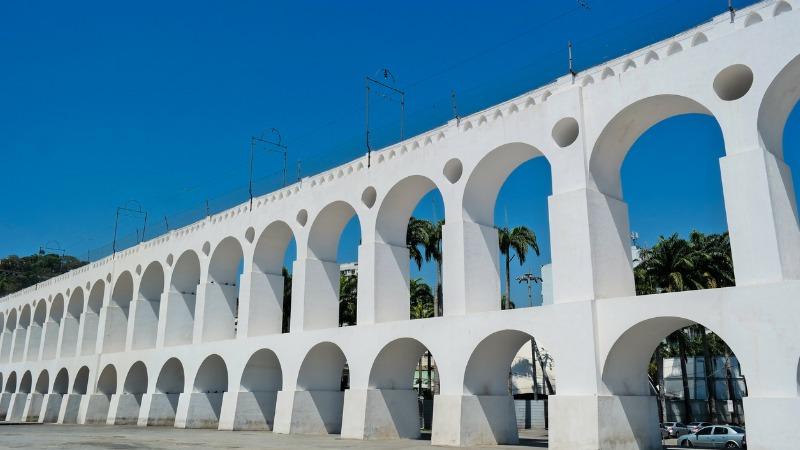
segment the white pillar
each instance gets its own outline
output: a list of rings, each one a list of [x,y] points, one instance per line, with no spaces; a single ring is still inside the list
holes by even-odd
[[[800,251],[800,233],[798,227],[794,189],[790,169],[785,163],[761,148],[754,148],[747,151],[733,153],[720,159],[725,205],[733,257],[736,282],[738,286],[800,279],[800,259],[796,258]]]
[[[62,394],[45,394],[42,403],[40,415],[38,419],[39,423],[54,423],[58,422],[60,410],[61,410]]]
[[[207,342],[231,339],[235,338],[235,320],[236,300],[238,293],[238,285],[222,285],[212,282],[200,284],[201,295],[198,301],[196,315],[200,320],[195,324],[195,331],[199,331],[200,342]]]
[[[180,394],[172,394],[154,393],[152,394],[143,394],[142,401],[137,425],[141,426],[174,426],[177,412]]]
[[[48,360],[55,358],[57,353],[60,330],[60,324],[52,320],[49,319],[45,322],[43,330],[44,338],[40,340],[41,350],[37,349],[38,355],[41,355],[41,359]],[[35,329],[32,325],[31,330]]]
[[[79,354],[84,356],[96,353],[97,347],[97,341],[98,329],[100,320],[99,315],[91,311],[88,311],[81,314],[79,340]]]
[[[130,311],[132,320],[129,320],[131,329],[129,339],[129,345],[131,350],[155,348],[158,328],[160,302],[156,301],[152,302],[140,299],[133,302]]]
[[[431,444],[449,446],[466,446],[508,444],[518,444],[518,434],[513,399],[510,395],[486,396],[447,394],[435,395],[434,403],[433,426]]]
[[[291,326],[291,331],[304,331],[338,327],[339,301],[339,283],[340,271],[338,263],[309,258],[300,258],[293,263]]]
[[[552,195],[548,200],[549,208],[554,301],[556,303],[635,295],[630,249],[631,245],[627,206],[623,201],[591,189],[580,188],[575,190]]]
[[[179,399],[174,428],[204,428],[217,429],[219,425],[220,414],[223,400],[223,393],[181,393]]]
[[[501,294],[500,286],[499,253],[497,231],[494,227],[486,226],[465,219],[452,222],[446,222],[443,226],[443,265],[442,269],[443,299],[442,306],[444,315],[448,316],[499,310]]]
[[[282,330],[284,278],[281,274],[264,273],[257,271],[252,271],[242,275],[242,286],[240,299],[239,320],[239,337],[257,336],[271,334],[279,334]]]
[[[420,437],[419,403],[417,391],[410,389],[371,389],[357,390],[349,389],[345,391],[341,432],[342,438],[357,439],[416,439]]]
[[[277,391],[258,391],[254,392],[225,392],[220,417],[219,430],[272,430],[274,425]]]
[[[67,314],[62,320],[59,350],[57,357],[62,358],[70,358],[78,355],[79,343],[80,323],[79,319]]]
[[[400,246],[377,242],[359,244],[358,251],[359,270],[358,277],[358,290],[357,323],[361,325],[372,324],[384,322],[410,319],[410,298],[409,289],[410,275],[409,252],[407,246]]]
[[[344,393],[340,391],[278,391],[277,396],[277,402],[273,432],[283,434],[336,434],[341,431]]]
[[[57,423],[62,424],[71,424],[78,423],[78,417],[79,415],[81,402],[84,395],[76,394],[64,394],[62,397],[58,414]]]
[[[162,296],[162,317],[159,323],[159,328],[158,335],[161,339],[161,344],[157,343],[158,346],[169,346],[189,344],[193,343],[193,336],[195,325],[195,311],[197,300],[197,295],[190,293],[181,293],[174,290],[171,290]]]

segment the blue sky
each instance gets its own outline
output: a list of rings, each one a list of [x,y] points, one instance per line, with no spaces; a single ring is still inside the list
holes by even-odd
[[[12,0],[0,3],[0,100],[0,152],[3,170],[0,187],[5,194],[0,211],[0,254],[30,254],[51,240],[77,255],[111,243],[116,207],[134,198],[149,212],[151,232],[176,225],[203,214],[206,199],[213,210],[246,199],[249,136],[276,126],[288,147],[291,175],[299,159],[305,176],[364,154],[364,77],[388,67],[407,94],[407,135],[445,123],[451,116],[450,91],[456,91],[459,112],[465,114],[530,90],[566,73],[566,40],[573,40],[579,70],[672,35],[725,11],[726,1],[673,0],[669,1],[589,0],[589,11],[568,0],[553,2],[408,2],[392,4],[369,2],[148,2],[37,2]],[[659,234],[686,233],[693,228],[710,232],[726,229],[717,158],[725,154],[718,126],[708,117],[686,116],[659,123],[636,143],[623,167],[624,193],[630,208],[632,230],[639,232],[643,244],[653,244]],[[544,252],[529,262],[533,272],[549,260],[546,196],[550,193],[548,163],[539,159],[525,164],[506,183],[497,202],[497,224],[525,225],[537,232]],[[398,133],[396,104],[374,102],[374,145],[391,143]],[[257,187],[262,193],[279,184],[280,159],[260,154],[256,162]],[[791,166],[800,153],[792,151],[800,141],[795,113],[787,126],[786,159]],[[342,241],[341,260],[354,259],[358,228],[350,226]],[[425,198],[416,214],[433,218],[436,202]],[[140,225],[132,218],[123,218],[120,235],[130,235]],[[524,297],[524,287],[516,286],[513,295]],[[754,2],[736,1],[738,8]],[[515,265],[514,277],[524,269]]]

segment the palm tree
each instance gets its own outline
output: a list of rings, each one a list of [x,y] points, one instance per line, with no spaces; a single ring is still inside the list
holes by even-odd
[[[288,333],[290,330],[291,304],[292,278],[292,274],[288,272],[285,266],[282,269],[282,274],[284,282],[283,290],[282,329],[282,333]]]
[[[506,227],[498,228],[498,238],[500,251],[505,257],[506,285],[506,294],[504,304],[504,309],[511,309],[510,277],[510,262],[516,257],[522,266],[525,262],[529,246],[537,255],[541,254],[539,248],[535,233],[525,226],[517,226],[510,230]],[[511,250],[515,251],[515,255],[511,256]]]
[[[411,309],[410,313],[411,319],[416,319],[433,317],[433,294],[429,285],[421,278],[419,278],[410,280],[410,299]]]
[[[434,316],[441,316],[442,303],[443,299],[442,292],[442,228],[444,224],[444,220],[440,220],[435,222],[429,222],[428,235],[424,247],[424,252],[425,260],[429,261],[433,260],[436,265],[436,290],[434,294]]]
[[[423,255],[419,247],[425,248],[429,238],[429,232],[432,224],[427,220],[411,217],[408,222],[406,244],[409,250],[409,257],[417,266],[420,271],[423,260]]]

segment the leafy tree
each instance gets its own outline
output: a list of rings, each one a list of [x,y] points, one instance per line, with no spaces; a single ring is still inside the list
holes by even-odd
[[[290,330],[291,304],[292,276],[284,266],[282,269],[282,273],[284,281],[283,295],[282,322],[282,332],[287,334]]]
[[[406,244],[409,250],[409,257],[417,266],[420,271],[423,260],[423,254],[420,250],[420,247],[425,248],[428,242],[431,223],[427,220],[411,217],[408,223]]]
[[[357,274],[350,275],[348,274],[340,274],[340,281],[339,308],[339,326],[347,326],[356,324],[357,298],[357,282],[358,278]]]
[[[22,257],[11,255],[0,260],[0,296],[4,296],[28,287],[87,264],[88,263],[72,256],[63,256],[55,254],[40,254]]]
[[[412,279],[410,283],[410,301],[411,305],[410,314],[412,319],[417,319],[433,317],[433,310],[434,297],[430,286],[421,278]]]
[[[498,228],[498,237],[500,252],[505,256],[506,286],[506,292],[504,304],[504,309],[510,309],[512,304],[510,289],[510,262],[516,257],[522,266],[525,262],[530,247],[538,256],[540,252],[535,233],[525,226],[518,226],[511,229],[507,227]],[[515,254],[511,255],[512,249]]]
[[[436,265],[436,279],[433,303],[433,308],[434,316],[441,316],[442,286],[441,288],[442,272],[442,232],[443,220],[433,222],[423,219],[418,219],[411,216],[407,230],[407,245],[409,249],[409,256],[420,270],[423,261],[433,261]]]

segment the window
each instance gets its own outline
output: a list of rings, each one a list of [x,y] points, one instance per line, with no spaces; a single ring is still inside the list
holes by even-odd
[[[723,427],[715,427],[714,430],[713,434],[716,435],[723,435],[728,434],[728,429]]]
[[[695,433],[698,435],[710,435],[712,431],[713,428],[711,427],[705,427],[707,428],[703,428]]]

